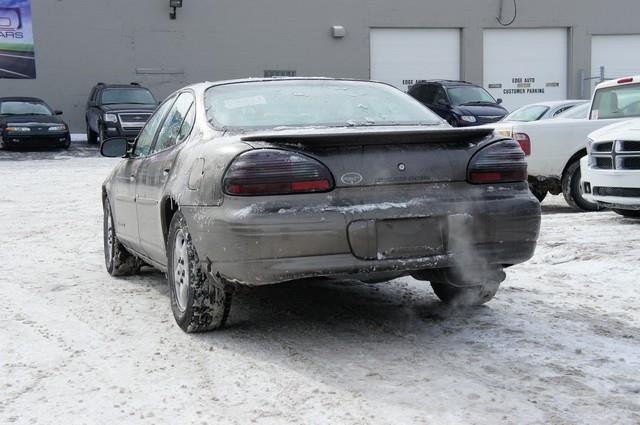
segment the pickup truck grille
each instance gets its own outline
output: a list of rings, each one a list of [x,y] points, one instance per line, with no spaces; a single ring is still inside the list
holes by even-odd
[[[591,166],[596,169],[613,170],[640,170],[640,141],[627,141],[620,140],[616,141],[609,141],[594,143],[591,148]]]

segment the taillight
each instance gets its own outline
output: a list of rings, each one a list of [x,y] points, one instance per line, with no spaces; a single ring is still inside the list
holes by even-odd
[[[520,146],[526,156],[530,156],[531,154],[531,143],[530,139],[528,135],[524,133],[516,133],[512,136]]]
[[[617,84],[623,84],[630,83],[634,81],[634,78],[632,77],[626,77],[628,78],[624,78],[617,80]]]
[[[246,152],[238,156],[229,167],[223,180],[224,192],[230,195],[246,196],[259,195],[271,195],[324,192],[334,189],[334,181],[331,173],[326,167],[318,161],[305,155],[289,151],[272,149],[260,149]]]
[[[523,151],[518,143],[512,140],[507,140],[494,143],[482,149],[471,159],[468,169],[468,181],[473,184],[503,183],[514,182],[523,182],[527,180],[527,165]]]

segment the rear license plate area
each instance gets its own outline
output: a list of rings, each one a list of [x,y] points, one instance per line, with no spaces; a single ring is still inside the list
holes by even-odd
[[[395,219],[375,221],[376,234],[377,259],[393,259],[423,257],[438,255],[445,253],[444,236],[445,228],[444,221],[436,216],[426,218]]]

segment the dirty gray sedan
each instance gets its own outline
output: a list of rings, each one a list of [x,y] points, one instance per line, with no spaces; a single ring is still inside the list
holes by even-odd
[[[105,261],[111,275],[133,274],[145,263],[167,272],[173,313],[179,326],[189,333],[223,327],[229,312],[235,285],[263,285],[315,277],[353,278],[368,282],[380,282],[407,275],[430,282],[437,296],[446,303],[474,306],[491,300],[505,276],[503,269],[532,257],[540,226],[540,205],[528,190],[526,162],[519,145],[486,129],[454,129],[411,97],[388,85],[365,81],[297,78],[289,79],[242,80],[199,84],[181,89],[162,102],[133,145],[121,138],[104,141],[102,155],[124,157],[103,184]]]

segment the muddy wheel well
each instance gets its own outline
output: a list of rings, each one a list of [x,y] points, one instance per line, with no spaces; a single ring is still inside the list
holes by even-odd
[[[563,170],[562,174],[562,178],[563,180],[567,169],[573,162],[578,161],[584,156],[588,154],[586,148],[584,148],[574,154],[569,160],[566,164]]]
[[[177,203],[173,199],[169,197],[163,202],[162,207],[162,213],[161,215],[162,219],[162,223],[163,237],[166,245],[167,240],[169,227],[171,223],[172,218],[179,208]]]

